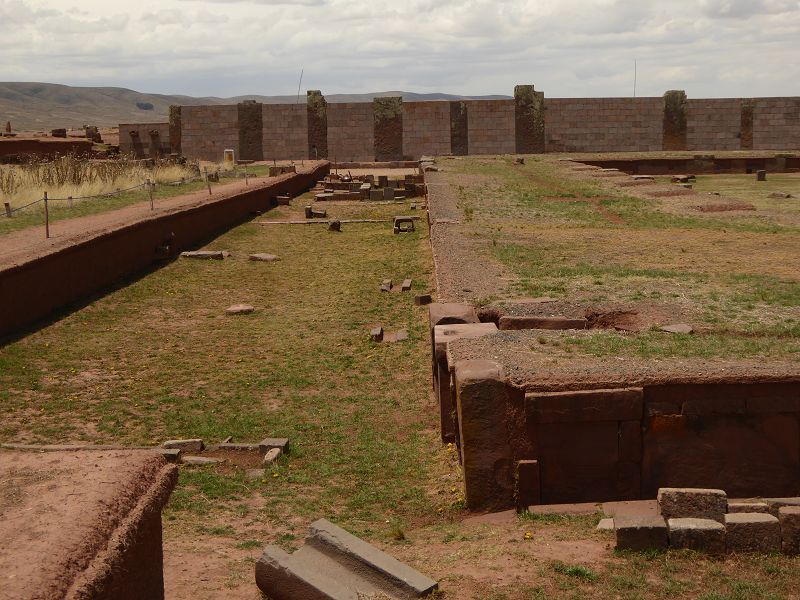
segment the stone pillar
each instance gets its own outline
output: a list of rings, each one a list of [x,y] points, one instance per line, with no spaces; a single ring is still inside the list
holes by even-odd
[[[664,97],[663,136],[663,142],[662,147],[664,151],[677,150],[687,150],[687,110],[686,103],[687,97],[685,92],[681,90],[672,90],[665,92]]]
[[[376,161],[400,161],[403,157],[403,106],[402,97],[384,97],[373,99],[374,128],[374,149]]]
[[[506,418],[506,387],[504,371],[498,363],[486,360],[467,360],[456,363],[454,371],[462,461],[465,484],[465,495],[467,507],[474,511],[496,511],[513,508],[515,504],[512,473],[513,465]]]
[[[181,110],[181,106],[171,105],[169,108],[169,136],[171,153],[176,154],[182,154],[181,142],[182,132]]]
[[[263,160],[263,105],[255,101],[245,101],[238,104],[238,113],[239,147],[238,158],[244,160]]]
[[[307,95],[308,149],[308,154],[310,159],[328,159],[327,104],[326,100],[319,90],[308,90]]]
[[[753,150],[753,119],[755,103],[754,99],[742,99],[741,102],[740,139],[740,148],[743,150]]]
[[[468,144],[468,129],[467,104],[463,101],[454,101],[450,103],[450,122],[451,144],[451,153],[454,155],[468,155],[469,151]]]
[[[545,153],[545,109],[543,92],[536,92],[533,85],[517,85],[514,90],[515,112],[515,131],[516,153],[528,154]]]

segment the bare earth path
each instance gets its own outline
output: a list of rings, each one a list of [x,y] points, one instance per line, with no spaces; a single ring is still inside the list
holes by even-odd
[[[45,226],[37,226],[13,232],[0,236],[0,270],[17,265],[86,240],[101,234],[136,222],[177,212],[196,206],[219,200],[246,190],[256,190],[290,178],[291,174],[275,177],[252,177],[247,185],[244,180],[213,187],[211,196],[204,190],[157,201],[154,210],[150,210],[149,202],[141,202],[117,210],[94,215],[64,220],[51,224],[50,231],[50,239],[45,239]],[[311,172],[319,163],[309,162],[307,166],[297,172]]]

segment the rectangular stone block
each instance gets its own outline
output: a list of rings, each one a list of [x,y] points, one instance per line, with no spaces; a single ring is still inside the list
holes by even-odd
[[[528,418],[540,423],[550,423],[584,421],[640,421],[642,414],[642,388],[624,388],[622,389],[585,390],[559,392],[544,392],[530,393],[526,395],[526,411]]]
[[[800,506],[800,497],[788,497],[784,498],[766,498],[762,500],[769,506],[769,513],[774,516],[778,516],[779,510],[781,507],[790,506]]]
[[[695,488],[659,488],[657,500],[660,514],[666,519],[710,519],[724,524],[725,515],[727,508],[727,496],[724,490]]]
[[[620,550],[642,551],[650,549],[662,549],[668,546],[669,539],[667,525],[662,516],[619,516],[614,518],[614,526],[616,537],[616,548]]]
[[[690,518],[671,518],[667,520],[669,531],[669,538],[671,549],[688,549],[715,554],[724,554],[726,549],[725,536],[725,526],[721,523],[712,519]]]
[[[769,514],[769,504],[762,502],[728,502],[728,513],[764,513]]]
[[[517,505],[524,508],[533,505],[538,505],[541,501],[541,496],[539,464],[537,460],[521,460],[516,463],[515,473]]]
[[[779,509],[778,514],[781,536],[781,550],[786,554],[795,555],[800,553],[800,506],[784,506]]]
[[[179,440],[167,440],[162,443],[162,447],[166,449],[179,449],[185,452],[201,452],[205,447],[202,439],[181,439]]]
[[[780,551],[781,543],[781,531],[778,519],[770,514],[758,513],[730,513],[725,515],[726,539],[726,547],[728,552],[760,552],[767,553]]]
[[[268,451],[273,448],[278,448],[284,453],[286,453],[288,449],[289,439],[287,438],[264,438],[259,444],[259,452],[264,454]]]

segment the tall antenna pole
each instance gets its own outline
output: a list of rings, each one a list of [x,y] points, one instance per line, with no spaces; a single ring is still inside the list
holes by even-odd
[[[297,98],[296,103],[300,104],[299,103],[300,91],[302,83],[303,74],[304,72],[304,68],[301,68],[300,80],[299,81],[298,85]]]
[[[635,58],[634,63],[634,80],[633,95],[634,99],[636,97],[637,79],[637,61]]]

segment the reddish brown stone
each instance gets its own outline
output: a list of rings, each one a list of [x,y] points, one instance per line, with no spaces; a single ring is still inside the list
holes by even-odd
[[[502,316],[499,322],[499,329],[504,330],[522,330],[533,329],[556,330],[586,329],[587,325],[586,319],[576,319],[561,317],[537,317],[515,316]]]
[[[638,424],[642,417],[642,388],[625,388],[623,389],[597,390],[579,390],[575,391],[530,393],[526,395],[526,410],[529,417],[535,421],[541,423],[575,422],[580,421],[634,421]]]
[[[618,516],[613,519],[616,541],[616,548],[620,550],[641,551],[652,549],[662,549],[668,547],[668,531],[666,521],[660,516]]]
[[[660,514],[666,519],[683,518],[711,519],[723,523],[727,509],[727,496],[725,491],[717,489],[689,488],[661,488],[658,492],[658,506]]]
[[[515,476],[516,488],[516,499],[518,508],[526,509],[528,506],[539,504],[541,500],[540,477],[539,465],[537,460],[521,460],[516,462]]]

